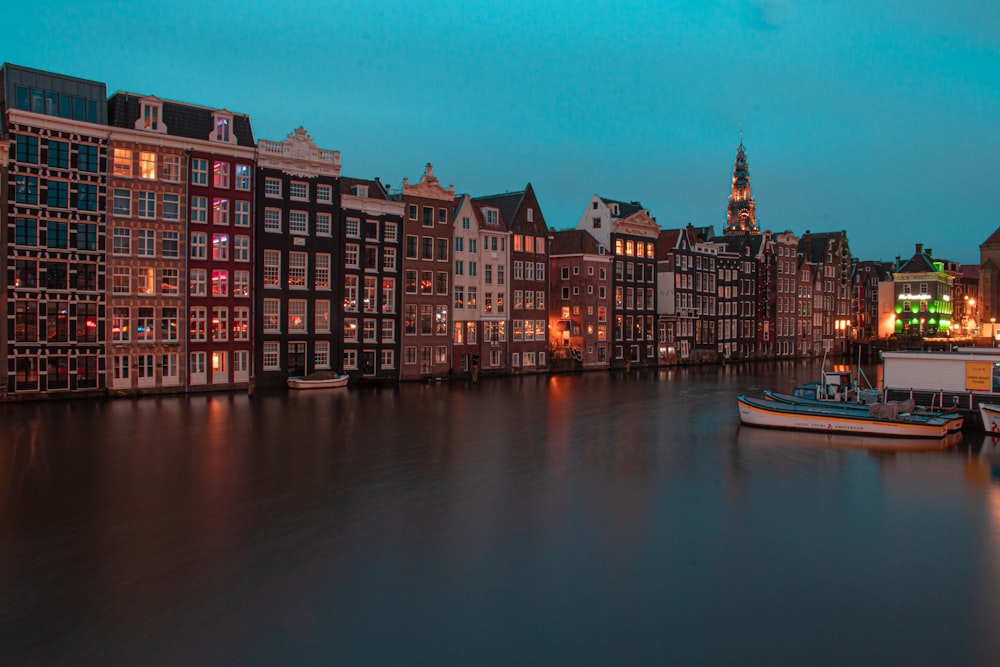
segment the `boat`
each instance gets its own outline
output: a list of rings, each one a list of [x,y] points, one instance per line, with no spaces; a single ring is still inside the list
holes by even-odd
[[[962,433],[951,433],[940,439],[932,438],[898,437],[875,437],[859,434],[828,433],[781,430],[765,428],[749,425],[740,425],[737,434],[737,446],[760,450],[771,448],[860,449],[872,452],[919,451],[940,451],[960,444],[963,439]]]
[[[791,405],[810,407],[822,407],[866,416],[881,410],[872,406],[884,405],[878,402],[868,403],[845,402],[801,397],[797,394],[790,395],[764,390],[765,399]],[[907,404],[904,411],[910,412],[931,417],[940,417],[950,420],[950,428],[954,431],[960,431],[964,423],[964,417],[961,413],[936,410]],[[884,407],[883,411],[890,410]]]
[[[984,403],[980,403],[979,407],[984,429],[987,435],[996,438],[1000,438],[1000,405]]]
[[[870,405],[867,413],[835,407],[798,405],[740,395],[737,399],[741,423],[771,428],[880,436],[934,438],[942,438],[960,427],[960,416],[956,419],[923,414],[913,409],[912,402],[877,404]]]
[[[317,371],[303,376],[292,376],[287,379],[287,384],[289,388],[302,390],[307,389],[320,389],[346,387],[350,376],[344,374],[340,374],[330,371]]]

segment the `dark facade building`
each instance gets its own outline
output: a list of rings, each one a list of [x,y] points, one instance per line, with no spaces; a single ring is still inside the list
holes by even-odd
[[[852,259],[845,231],[812,233],[807,230],[799,240],[800,267],[805,264],[811,267],[812,291],[812,339],[811,354],[820,354],[827,352],[839,353],[845,351],[851,335],[852,281]],[[800,286],[802,277],[800,268]]]
[[[281,141],[260,140],[258,144],[254,259],[259,270],[254,274],[254,379],[261,386],[284,384],[287,378],[325,370],[341,371],[343,354],[340,311],[343,257],[343,228],[340,217],[340,152],[318,148],[304,128],[299,127]]]
[[[3,140],[7,143],[9,169],[6,196],[5,294],[7,319],[5,348],[7,396],[15,397],[45,396],[70,391],[102,390],[105,386],[106,298],[105,292],[106,236],[106,177],[108,141],[105,84],[6,64],[0,70],[0,105],[3,115]]]
[[[341,181],[341,214],[344,230],[343,291],[340,300],[338,324],[343,344],[343,370],[355,378],[378,381],[399,381],[401,360],[402,248],[405,204],[392,200],[381,181],[343,177]]]
[[[6,128],[0,125],[0,228],[6,233],[0,234],[0,257],[4,258],[4,270],[0,272],[0,313],[8,313],[8,274],[7,268],[8,247],[7,236],[8,224],[7,219],[8,197],[8,168],[9,144],[4,140]],[[0,399],[6,399],[8,379],[7,367],[8,345],[8,327],[5,321],[4,326],[0,326],[0,369],[4,370],[0,374]]]
[[[868,261],[855,262],[853,269],[853,300],[851,320],[855,339],[865,341],[877,338],[879,334],[879,284],[891,280],[891,273],[892,265],[886,262]]]
[[[590,201],[577,226],[577,230],[587,230],[613,254],[612,293],[611,366],[616,367],[658,365],[658,358],[656,347],[656,282],[657,266],[656,243],[660,230],[650,213],[638,202],[624,202],[595,196]]]
[[[798,306],[798,237],[789,231],[774,235],[775,257],[775,278],[774,276],[776,313],[775,318],[776,356],[780,358],[795,357],[800,349],[797,327],[796,310]]]
[[[134,129],[138,126],[181,141],[187,160],[186,240],[187,244],[187,388],[193,390],[231,389],[246,386],[249,381],[252,345],[250,315],[253,298],[253,212],[256,148],[249,117],[223,109],[210,108],[129,93],[116,93],[108,102],[109,123],[114,127]],[[155,207],[155,200],[147,199],[147,213],[151,202]]]
[[[530,182],[523,191],[474,198],[473,202],[485,208],[496,208],[510,235],[510,249],[509,260],[511,264],[510,293],[509,369],[512,374],[547,372],[549,339],[547,330],[549,285],[547,275],[549,262],[548,229]]]
[[[412,185],[405,178],[400,198],[406,207],[404,229],[405,236],[402,345],[403,359],[399,378],[405,380],[447,376],[451,367],[451,249],[453,241],[454,187],[443,189],[428,162],[419,183]],[[471,276],[476,274],[477,264],[473,260],[469,267]]]

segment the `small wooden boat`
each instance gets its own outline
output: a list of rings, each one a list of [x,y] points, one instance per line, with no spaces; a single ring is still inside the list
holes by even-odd
[[[940,439],[932,438],[894,437],[890,438],[869,436],[862,434],[854,434],[796,431],[772,429],[746,425],[740,425],[736,440],[738,446],[761,451],[771,448],[860,449],[873,452],[924,451],[939,451],[956,446],[963,441],[962,433],[951,433]]]
[[[288,387],[292,389],[320,389],[344,387],[348,384],[349,376],[345,374],[340,374],[330,371],[318,371],[302,376],[289,377],[287,380]]]
[[[1000,438],[1000,405],[981,403],[979,406],[984,428],[987,435],[996,438]]]
[[[738,404],[741,423],[772,428],[881,436],[942,438],[954,430],[956,420],[938,416],[928,416],[913,412],[901,412],[898,405],[872,405],[868,414],[829,407],[796,405],[758,398],[738,396]]]

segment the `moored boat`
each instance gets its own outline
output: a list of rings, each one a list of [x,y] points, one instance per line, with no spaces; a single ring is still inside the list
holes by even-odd
[[[859,434],[875,436],[897,436],[931,438],[942,438],[961,425],[961,418],[952,419],[938,416],[929,416],[910,411],[899,411],[899,405],[871,405],[867,414],[860,412],[822,406],[804,406],[757,398],[738,396],[738,404],[741,423],[772,428],[837,433]]]
[[[855,449],[861,449],[874,452],[917,451],[939,451],[962,443],[963,437],[961,433],[951,433],[941,438],[921,438],[903,436],[890,438],[869,436],[862,434],[794,431],[765,428],[749,425],[741,425],[738,430],[736,441],[738,446],[758,450],[774,448]]]
[[[345,374],[338,374],[331,371],[319,371],[303,376],[295,376],[287,378],[287,384],[290,389],[320,389],[344,387],[348,384],[349,376]]]
[[[929,417],[938,417],[950,420],[950,427],[952,431],[960,431],[964,423],[964,417],[961,413],[924,408],[908,402],[891,402],[887,404],[846,402],[806,398],[796,395],[791,395],[764,390],[764,397],[769,400],[785,404],[808,407],[819,407],[868,416],[880,412],[891,412],[892,408],[872,406],[897,405],[897,412],[908,412]]]
[[[984,428],[987,435],[996,438],[1000,437],[1000,405],[994,404],[981,403],[979,406]]]

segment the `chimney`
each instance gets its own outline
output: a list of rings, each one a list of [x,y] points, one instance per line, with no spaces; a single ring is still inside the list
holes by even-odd
[[[933,257],[933,253],[931,248],[927,248],[925,251],[925,253],[929,259]]]
[[[921,243],[917,243],[915,244],[916,250],[915,255],[919,255],[923,254],[923,244]]]

